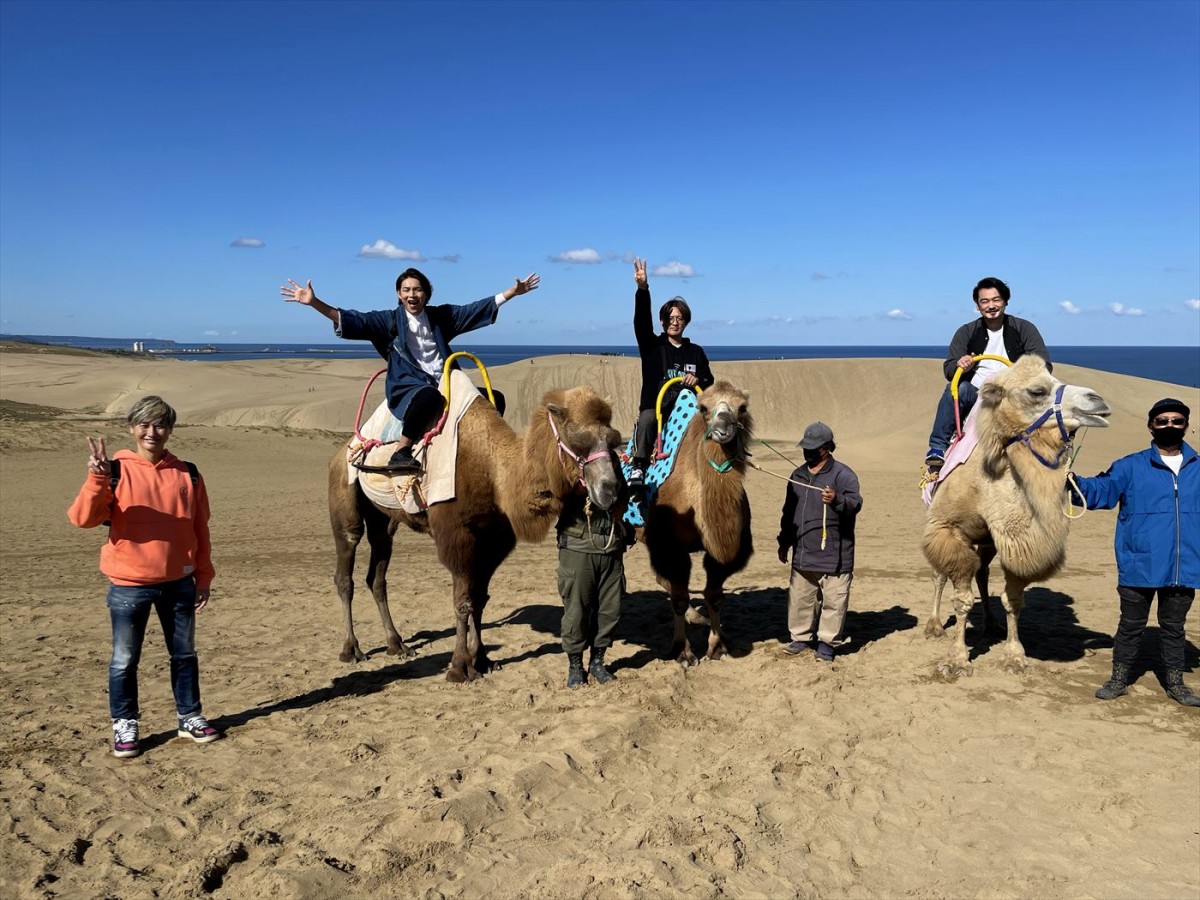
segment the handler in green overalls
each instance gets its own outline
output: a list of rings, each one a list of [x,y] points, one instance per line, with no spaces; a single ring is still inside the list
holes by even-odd
[[[607,684],[616,678],[605,666],[604,657],[619,619],[624,583],[623,557],[632,529],[620,520],[626,503],[619,502],[607,512],[591,506],[585,490],[581,486],[565,500],[557,525],[557,546],[559,550],[558,587],[564,606],[561,628],[562,645],[569,662],[567,687],[573,689],[585,684],[589,675],[597,684]],[[585,673],[582,660],[584,650],[590,647],[589,667]]]

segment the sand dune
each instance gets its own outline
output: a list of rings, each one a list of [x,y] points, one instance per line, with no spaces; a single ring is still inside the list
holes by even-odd
[[[211,363],[0,351],[0,781],[0,891],[4,896],[593,897],[1200,897],[1200,716],[1168,701],[1156,679],[1157,639],[1148,633],[1140,678],[1128,697],[1103,705],[1090,696],[1109,668],[1116,615],[1113,513],[1092,512],[1073,525],[1067,570],[1031,591],[1021,631],[1034,671],[1020,678],[1000,669],[997,637],[975,633],[975,677],[947,683],[934,674],[947,648],[921,636],[931,588],[917,543],[924,516],[915,481],[941,373],[931,360],[767,361],[716,365],[716,372],[750,391],[760,437],[790,456],[805,423],[820,418],[835,429],[841,458],[860,472],[865,500],[846,654],[829,667],[783,656],[786,571],[773,554],[783,483],[758,471],[748,479],[758,554],[729,585],[728,626],[736,656],[687,671],[664,659],[671,617],[640,547],[628,554],[629,586],[614,657],[616,684],[566,691],[552,545],[520,545],[493,581],[485,636],[501,668],[472,686],[443,681],[453,639],[447,577],[426,537],[402,532],[390,575],[396,625],[419,653],[408,662],[385,656],[376,613],[360,582],[356,629],[371,658],[360,665],[339,664],[340,626],[323,489],[325,461],[349,428],[371,361]],[[110,638],[97,555],[103,532],[72,529],[64,514],[85,473],[85,431],[126,446],[120,415],[144,393],[163,394],[182,414],[171,447],[200,466],[211,488],[217,582],[197,628],[205,709],[227,738],[204,748],[175,739],[162,635],[152,623],[142,664],[144,756],[123,762],[109,756],[105,688]],[[638,372],[632,359],[569,355],[492,370],[518,429],[547,387],[587,382],[613,398],[623,432],[633,422]],[[1198,391],[1061,365],[1058,375],[1101,392],[1115,408],[1112,428],[1087,433],[1076,469],[1089,474],[1145,444],[1144,410],[1160,396],[1177,395],[1200,410]],[[754,459],[776,475],[791,465],[760,444]],[[1189,624],[1188,666],[1197,666],[1195,611]]]

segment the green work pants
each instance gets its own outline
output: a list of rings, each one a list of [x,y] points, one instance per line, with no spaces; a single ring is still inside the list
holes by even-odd
[[[623,552],[600,554],[559,549],[558,585],[564,608],[561,626],[562,647],[566,653],[582,653],[587,647],[606,648],[612,645],[612,634],[618,622],[624,583]]]

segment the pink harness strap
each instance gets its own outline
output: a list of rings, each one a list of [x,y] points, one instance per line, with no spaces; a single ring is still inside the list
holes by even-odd
[[[548,412],[549,423],[557,443],[560,461],[565,454],[576,463],[579,471],[578,480],[580,485],[586,487],[586,481],[584,467],[591,462],[604,458],[610,453],[606,450],[599,450],[582,459],[564,443],[560,436],[552,413]]]

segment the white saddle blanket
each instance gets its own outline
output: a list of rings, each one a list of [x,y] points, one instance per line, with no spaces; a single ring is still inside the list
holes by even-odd
[[[357,481],[368,499],[383,508],[402,509],[411,514],[423,513],[431,504],[455,499],[455,475],[459,422],[471,403],[482,398],[468,376],[457,368],[450,373],[450,409],[442,432],[427,443],[422,439],[413,448],[414,456],[422,463],[423,471],[419,476],[392,476],[387,474],[362,472],[350,463],[362,445],[356,436],[351,440],[346,451],[348,484]],[[399,433],[398,423],[384,400],[360,429],[363,438],[386,441],[366,454],[365,465],[385,467],[396,448],[395,441]]]

